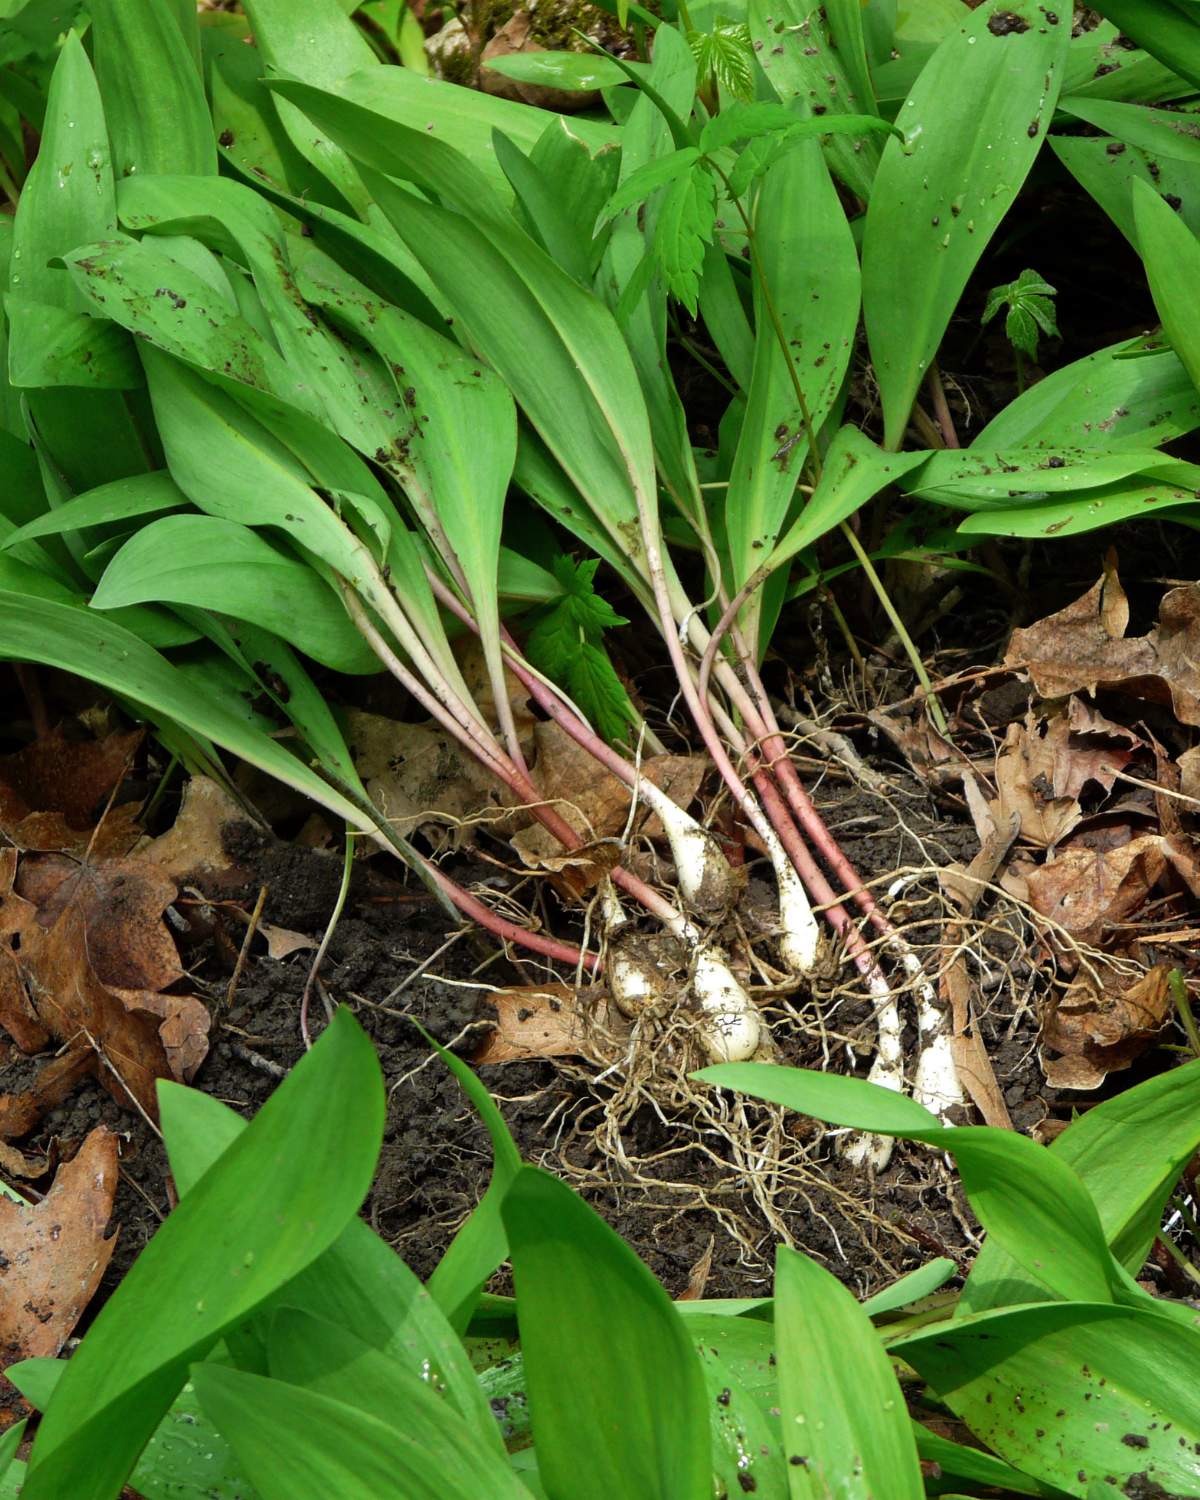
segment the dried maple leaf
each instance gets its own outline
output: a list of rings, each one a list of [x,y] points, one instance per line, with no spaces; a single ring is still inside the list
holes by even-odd
[[[57,1356],[94,1293],[115,1248],[116,1235],[105,1238],[118,1177],[117,1137],[100,1125],[91,1132],[72,1161],[59,1167],[48,1195],[35,1206],[0,1197],[0,1350],[0,1369],[25,1358]]]
[[[186,784],[180,809],[172,828],[155,839],[142,840],[133,852],[133,859],[151,864],[180,884],[230,869],[234,862],[225,851],[224,838],[226,827],[247,821],[245,811],[224,788],[208,777],[193,775]]]
[[[37,1016],[30,1002],[20,956],[21,946],[25,936],[36,924],[36,909],[14,892],[13,886],[18,864],[17,849],[0,850],[0,1025],[25,1053],[35,1053],[49,1042],[49,1033]]]
[[[1126,967],[1100,960],[1077,975],[1064,995],[1046,1008],[1042,1020],[1042,1047],[1059,1056],[1041,1058],[1047,1081],[1054,1087],[1088,1090],[1098,1088],[1109,1072],[1128,1067],[1166,1025],[1170,1015],[1169,965],[1161,964],[1141,974],[1131,974]]]

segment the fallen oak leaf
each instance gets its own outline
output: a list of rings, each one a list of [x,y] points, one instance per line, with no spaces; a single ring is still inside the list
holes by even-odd
[[[116,1234],[106,1238],[118,1176],[117,1137],[104,1126],[94,1128],[72,1160],[60,1166],[45,1199],[33,1206],[0,1196],[0,1240],[5,1258],[0,1276],[0,1369],[27,1358],[57,1356],[96,1290],[115,1248]]]
[[[319,945],[317,940],[300,932],[260,921],[256,931],[266,939],[269,958],[275,961],[282,961],[298,951],[316,949]]]
[[[1110,1072],[1128,1067],[1168,1024],[1172,1003],[1169,984],[1170,964],[1160,964],[1137,976],[1102,958],[1074,978],[1063,997],[1048,1004],[1042,1016],[1042,1067],[1051,1086],[1083,1090],[1098,1089]],[[1047,1058],[1046,1051],[1060,1055]]]
[[[131,858],[156,867],[180,884],[227,871],[236,864],[225,849],[226,828],[248,821],[245,809],[223,788],[209,777],[194,775],[188,780],[174,826],[156,838],[142,840],[132,852]]]
[[[191,1083],[208,1053],[212,1018],[208,1007],[195,996],[167,995],[148,990],[132,990],[110,987],[128,1010],[145,1012],[160,1018],[158,1032],[172,1077],[178,1082]]]
[[[36,925],[36,909],[13,891],[13,886],[18,864],[18,852],[15,848],[0,850],[0,1024],[22,1051],[32,1053],[40,1051],[49,1042],[50,1034],[34,1012],[27,991],[20,956],[21,945],[25,936]]]

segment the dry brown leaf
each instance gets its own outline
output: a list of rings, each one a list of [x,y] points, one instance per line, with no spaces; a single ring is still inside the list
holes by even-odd
[[[9,1176],[30,1181],[34,1181],[44,1176],[49,1169],[48,1158],[31,1158],[0,1139],[0,1169]]]
[[[589,1014],[584,1014],[579,993],[573,986],[553,982],[536,988],[520,988],[495,991],[489,998],[497,1012],[497,1025],[473,1060],[476,1064],[509,1062],[523,1059],[568,1056],[599,1056],[596,1032],[628,1031],[625,1020],[609,1006],[606,999],[588,997]]]
[[[151,990],[110,987],[128,1010],[147,1012],[160,1018],[159,1034],[172,1076],[179,1082],[190,1083],[208,1053],[211,1015],[207,1007],[196,997],[184,995],[165,995]]]
[[[995,774],[999,796],[991,807],[997,823],[1013,812],[1020,817],[1022,837],[1044,847],[1059,843],[1078,823],[1082,815],[1079,796],[1090,782],[1108,791],[1142,742],[1136,734],[1118,727],[1072,696],[1066,711],[1041,720],[1031,712],[1022,723],[1009,724],[1004,745],[997,754]]]
[[[89,961],[83,915],[77,907],[69,906],[50,930],[33,929],[22,944],[21,960],[29,980],[34,1011],[55,1038],[68,1045],[84,1039],[96,1049],[101,1060],[98,1076],[119,1104],[128,1109],[131,1097],[148,1117],[157,1119],[155,1080],[172,1076],[159,1030],[160,1019],[142,1010],[132,1010],[100,981]]]
[[[19,1139],[32,1131],[45,1114],[63,1102],[82,1078],[97,1072],[98,1061],[92,1048],[85,1044],[69,1050],[40,1068],[32,1088],[15,1093],[0,1095],[0,1140]]]
[[[61,855],[41,855],[23,860],[14,889],[37,906],[39,924],[49,928],[69,906],[80,912],[85,924],[88,956],[102,982],[119,988],[164,990],[184,976],[176,946],[162,918],[177,894],[176,883],[158,867],[137,859],[110,859],[100,863],[79,864]]]
[[[1099,960],[1092,971],[1081,970],[1062,997],[1048,1006],[1042,1018],[1042,1046],[1058,1056],[1041,1058],[1047,1081],[1054,1087],[1088,1090],[1098,1088],[1109,1072],[1128,1067],[1168,1022],[1172,1004],[1168,979],[1170,966],[1163,963],[1135,977],[1115,964]]]
[[[592,886],[621,859],[618,846],[602,842],[622,834],[628,821],[631,791],[555,723],[537,723],[533,736],[536,753],[533,772],[540,791],[584,842],[584,847],[567,855],[552,834],[538,823],[513,835],[511,843],[528,868],[571,872],[568,894],[580,895]],[[642,762],[642,776],[685,809],[695,800],[705,773],[705,763],[697,757],[661,755]],[[642,805],[633,830],[652,838],[662,836],[661,822]]]
[[[1101,849],[1067,847],[1040,867],[1023,870],[1030,905],[1082,942],[1096,945],[1109,925],[1124,920],[1138,910],[1167,867],[1165,840],[1159,835],[1147,833],[1115,848]]]
[[[234,863],[225,851],[224,834],[227,825],[246,822],[246,813],[230,794],[210,778],[195,774],[187,782],[179,812],[172,828],[158,837],[141,841],[133,853],[133,858],[157,867],[180,884],[229,869]]]
[[[143,736],[140,730],[71,742],[57,728],[11,756],[0,757],[0,830],[21,849],[58,850],[82,854],[90,845],[95,856],[127,853],[137,838],[136,820],[140,805],[134,801],[104,811],[109,798],[121,780]]]
[[[1094,692],[1097,687],[1119,688],[1140,699],[1171,704],[1180,722],[1200,726],[1200,585],[1191,584],[1170,590],[1160,602],[1158,625],[1143,637],[1126,638],[1129,611],[1111,553],[1103,577],[1081,599],[1030,627],[1014,632],[1005,660],[1007,665],[1027,668],[1040,695],[1050,698],[1081,691]]]
[[[407,724],[362,711],[352,711],[348,716],[348,737],[358,770],[370,796],[398,833],[406,837],[418,829],[452,847],[459,847],[467,838],[471,825],[484,822],[501,834],[514,828],[511,794],[444,730],[431,724]]]
[[[256,930],[267,940],[268,957],[275,961],[281,961],[298,951],[318,948],[318,941],[309,936],[281,926],[260,922]]]
[[[1200,745],[1180,754],[1177,763],[1180,775],[1179,791],[1184,795],[1200,802]]]
[[[116,1234],[105,1238],[118,1178],[117,1138],[104,1126],[98,1126],[89,1134],[73,1160],[59,1167],[47,1196],[35,1206],[0,1197],[0,1245],[4,1250],[0,1269],[0,1369],[27,1358],[56,1357],[94,1293],[115,1248]]]
[[[36,909],[13,891],[19,856],[16,849],[0,850],[0,1025],[25,1053],[35,1053],[49,1042],[49,1033],[37,1017],[30,1002],[20,958],[21,945],[27,932],[36,925]]]

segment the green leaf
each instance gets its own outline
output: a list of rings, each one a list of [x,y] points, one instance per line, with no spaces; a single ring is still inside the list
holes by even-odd
[[[1105,100],[1065,96],[1060,101],[1060,108],[1065,112],[1092,125],[1105,134],[1117,140],[1150,152],[1156,156],[1200,165],[1200,123],[1193,114]]]
[[[1133,185],[1133,201],[1137,232],[1150,289],[1167,337],[1195,386],[1200,385],[1200,313],[1186,289],[1200,271],[1200,244],[1196,237],[1152,188],[1136,180]]]
[[[289,74],[318,87],[331,87],[348,74],[375,65],[378,61],[359,28],[344,15],[336,0],[248,0],[244,7],[263,65],[261,72]],[[368,198],[344,151],[318,129],[286,98],[277,98],[276,104],[282,124],[297,151],[322,175],[361,216],[366,217]]]
[[[1007,405],[975,438],[970,449],[999,451],[1027,447],[1052,450],[1064,444],[1080,448],[1128,450],[1141,445],[1150,450],[1200,426],[1200,397],[1175,353],[1165,348],[1138,358],[1121,358],[1123,354],[1139,352],[1147,346],[1145,340],[1134,340],[1107,347],[1059,369],[1037,383]]]
[[[939,1399],[966,1423],[974,1435],[1010,1463],[1081,1497],[1089,1495],[1089,1484],[1104,1479],[1128,1496],[1144,1486],[1146,1492],[1185,1495],[1200,1482],[1200,1427],[1194,1389],[1200,1374],[1200,1334],[1147,1304],[1135,1308],[1082,1302],[1005,1309],[920,1331],[889,1346],[915,1367]]]
[[[75,496],[56,508],[36,517],[3,539],[0,545],[8,551],[28,539],[117,522],[124,522],[183,508],[188,505],[187,499],[166,471],[159,470],[115,481]]]
[[[940,1473],[936,1482],[927,1481],[927,1493],[942,1494],[957,1488],[956,1481],[1017,1494],[1060,1500],[1064,1492],[1014,1468],[980,1449],[959,1444],[938,1436],[919,1424],[914,1424],[918,1455],[928,1464],[936,1464]]]
[[[697,308],[700,273],[707,247],[712,242],[716,216],[716,184],[708,170],[695,166],[692,171],[675,179],[660,202],[655,229],[654,250],[670,291],[694,316]]]
[[[966,517],[957,530],[962,537],[996,536],[1042,538],[1058,538],[1079,535],[1135,518],[1155,514],[1158,520],[1188,522],[1187,513],[1199,503],[1194,489],[1136,478],[1093,489],[1068,499],[984,510]]]
[[[23,1441],[26,1422],[22,1420],[11,1425],[0,1438],[0,1480],[8,1473],[13,1463],[18,1449]]]
[[[379,670],[378,658],[354,627],[337,593],[307,562],[275,546],[249,527],[207,515],[168,516],[140,528],[121,548],[108,565],[91,601],[93,608],[105,610],[135,603],[164,602],[192,605],[253,623],[290,639],[297,649],[337,671],[364,674]]]
[[[1132,182],[1138,178],[1151,186],[1176,209],[1182,219],[1194,233],[1200,231],[1200,196],[1196,192],[1196,170],[1194,165],[1121,143],[1110,138],[1095,136],[1051,136],[1048,143],[1063,164],[1106,213],[1135,250],[1139,250],[1132,195]]]
[[[749,28],[743,21],[716,25],[711,32],[689,31],[686,38],[695,58],[700,77],[711,76],[720,87],[738,99],[751,99],[754,91],[754,57]]]
[[[766,566],[775,570],[827,534],[890,484],[897,482],[928,456],[922,453],[889,454],[873,443],[857,427],[845,426],[838,430],[825,457],[821,480],[793,523],[771,553]]]
[[[597,222],[598,226],[608,222],[622,212],[643,203],[654,193],[666,185],[673,183],[699,161],[700,151],[696,146],[688,146],[651,160],[626,177],[604,205]]]
[[[1034,162],[1054,109],[1070,36],[1070,19],[1028,0],[991,0],[977,9],[939,47],[921,73],[898,117],[907,144],[893,139],[886,144],[868,207],[862,254],[864,316],[885,416],[885,447],[900,447],[914,400],[970,276]],[[994,30],[988,25],[996,16],[1005,22]]]
[[[835,1494],[841,1500],[870,1500],[885,1493],[889,1500],[923,1500],[924,1485],[906,1402],[889,1360],[868,1317],[850,1292],[817,1263],[780,1245],[776,1256],[775,1323],[781,1415],[792,1500],[822,1500]]]
[[[336,817],[368,833],[375,831],[371,818],[273,738],[247,722],[233,707],[204,690],[134,633],[99,614],[55,599],[39,598],[27,591],[14,592],[11,577],[0,571],[0,655],[19,661],[39,662],[79,675],[140,706],[150,718],[167,718],[205,740],[211,740],[327,808]],[[14,566],[0,557],[0,570]]]
[[[504,1197],[522,1165],[519,1151],[491,1095],[467,1064],[426,1035],[426,1039],[455,1077],[486,1126],[493,1151],[493,1173],[487,1189],[479,1204],[458,1231],[428,1281],[428,1290],[459,1334],[465,1331],[484,1285],[508,1254],[507,1238],[501,1213]]]
[[[503,1500],[527,1493],[497,1459],[486,1466],[473,1464],[468,1431],[446,1406],[414,1380],[404,1412],[406,1431],[344,1403],[287,1383],[206,1363],[195,1367],[192,1376],[202,1407],[229,1442],[262,1500],[294,1500],[301,1495],[337,1496],[339,1500],[368,1500],[397,1491],[412,1500],[477,1500],[481,1494],[495,1494]]]
[[[89,0],[97,76],[103,98],[117,175],[175,173],[202,175],[217,172],[216,141],[199,71],[175,15],[159,0]]]
[[[830,7],[823,7],[810,0],[749,0],[748,17],[758,63],[778,98],[787,106],[798,100],[805,113],[810,110],[822,120],[848,111],[863,114],[874,109],[874,98],[860,96],[849,74],[856,64],[841,47],[842,32],[836,44],[831,34]],[[868,200],[883,144],[877,132],[864,130],[854,136],[832,135],[822,146],[831,171],[859,200]]]
[[[625,84],[630,81],[624,71],[604,55],[595,52],[549,51],[527,51],[484,59],[482,63],[483,68],[527,85],[571,92],[592,92]],[[646,65],[632,64],[637,69]]]
[[[485,95],[477,90],[420,76],[405,68],[377,68],[340,79],[333,93],[286,78],[269,79],[272,92],[298,106],[357,160],[387,174],[424,182],[435,194],[460,193],[456,179],[465,166],[504,202],[511,194],[492,148],[492,131],[499,130],[527,154],[549,125],[559,118],[550,111]],[[575,117],[570,128],[593,152],[621,141],[620,127]],[[459,198],[463,211],[469,211],[471,200]]]
[[[1159,1229],[1163,1208],[1186,1163],[1200,1144],[1200,1061],[1167,1072],[1127,1090],[1080,1115],[1052,1143],[1050,1150],[1069,1164],[1081,1178],[1095,1204],[1110,1248],[1129,1273],[1137,1274]],[[1024,1276],[999,1245],[986,1242],[969,1275],[959,1303],[962,1311],[977,1312],[1005,1303],[1037,1301],[1043,1294],[1037,1284]]]
[[[838,135],[860,135],[876,133],[900,134],[896,127],[874,115],[829,114],[810,117],[801,115],[780,103],[764,102],[731,104],[707,122],[700,136],[700,150],[709,155],[738,141],[778,135],[787,139],[807,139]]]
[[[1096,8],[1117,26],[1121,32],[1194,86],[1200,89],[1200,39],[1190,7],[1167,0],[1103,0]]]
[[[684,1326],[665,1292],[633,1252],[572,1190],[537,1168],[522,1168],[504,1199],[503,1215],[509,1238],[530,1407],[541,1478],[549,1494],[571,1495],[573,1500],[709,1500],[713,1480],[704,1376]],[[579,1349],[588,1350],[586,1366],[579,1365]]]
[[[162,1226],[98,1317],[69,1365],[38,1431],[24,1491],[25,1500],[110,1499],[185,1380],[186,1367],[331,1244],[368,1191],[382,1137],[385,1106],[382,1078],[372,1046],[349,1012],[342,1010],[249,1126]]]
[[[794,367],[814,430],[818,432],[835,405],[853,353],[859,310],[860,275],[854,241],[824,160],[814,141],[795,143],[771,169],[762,184],[754,220],[759,259],[770,290],[770,308],[757,278],[754,285],[756,340],[754,369],[726,498],[725,516],[732,564],[731,590],[742,586],[775,549],[808,454],[808,434],[788,363]],[[747,609],[750,639],[757,639],[761,594]],[[779,319],[788,349],[781,348],[771,308]]]
[[[513,1499],[526,1493],[510,1472],[496,1421],[460,1346],[458,1355],[477,1394],[470,1421],[438,1393],[440,1377],[432,1372],[429,1362],[401,1361],[371,1346],[332,1318],[285,1306],[272,1316],[267,1346],[271,1377],[344,1403],[384,1422],[415,1443],[424,1437],[430,1447],[439,1442],[452,1444],[446,1455],[448,1468],[453,1451],[458,1453],[455,1477],[479,1485],[478,1493]]]
[[[927,455],[921,468],[905,477],[901,486],[908,492],[937,503],[976,509],[1013,507],[1024,501],[1058,493],[1073,494],[1113,483],[1139,473],[1153,474],[1159,468],[1166,477],[1174,461],[1152,450],[1132,448],[1106,451],[1063,445],[1049,452],[1041,449],[994,450],[974,445],[968,450],[945,450]]]
[[[903,1275],[890,1285],[861,1302],[862,1309],[870,1318],[876,1318],[914,1303],[932,1294],[959,1272],[955,1262],[946,1257],[937,1257],[916,1270]]]

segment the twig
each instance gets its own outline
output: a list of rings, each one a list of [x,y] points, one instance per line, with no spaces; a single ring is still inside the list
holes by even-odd
[[[260,889],[255,905],[249,919],[247,928],[218,1016],[213,1018],[218,1020],[231,1011],[239,982],[249,954],[251,944],[257,928],[269,889],[269,885],[263,884]]]

